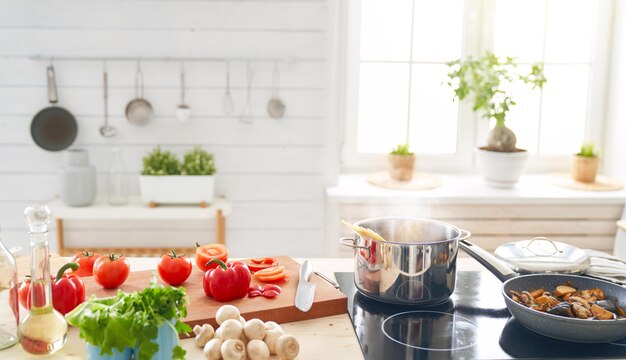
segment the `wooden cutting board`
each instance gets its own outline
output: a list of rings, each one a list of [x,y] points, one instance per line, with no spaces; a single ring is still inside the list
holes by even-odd
[[[278,323],[284,323],[347,313],[347,297],[324,280],[314,274],[311,277],[310,281],[316,284],[313,307],[307,312],[303,312],[297,309],[294,303],[299,274],[300,264],[286,256],[278,256],[279,265],[283,265],[289,274],[288,282],[279,284],[282,289],[281,294],[273,299],[267,299],[261,296],[252,298],[244,298],[225,303],[218,302],[206,296],[202,286],[203,272],[194,267],[189,279],[182,285],[186,290],[189,297],[188,314],[184,321],[192,327],[197,324],[201,325],[207,323],[217,328],[215,317],[217,309],[224,304],[231,304],[237,307],[245,319],[259,318],[264,321],[274,321]],[[129,277],[123,285],[116,289],[107,290],[98,285],[92,277],[84,277],[87,297],[94,294],[99,297],[115,296],[120,289],[126,292],[140,291],[148,286],[156,271],[141,271],[130,273]],[[261,284],[253,278],[252,284]]]

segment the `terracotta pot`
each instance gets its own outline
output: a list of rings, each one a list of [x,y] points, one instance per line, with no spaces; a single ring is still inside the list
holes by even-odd
[[[413,175],[415,164],[415,155],[398,155],[388,154],[388,169],[391,179],[398,181],[410,181]]]
[[[590,157],[574,155],[572,158],[572,162],[571,173],[574,180],[581,182],[587,183],[591,183],[595,182],[598,170],[599,164],[599,157]]]

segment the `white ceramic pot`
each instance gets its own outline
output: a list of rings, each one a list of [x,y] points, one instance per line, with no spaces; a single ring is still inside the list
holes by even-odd
[[[528,158],[528,152],[524,150],[516,152],[498,152],[486,150],[480,148],[476,148],[477,166],[485,181],[491,186],[502,188],[511,188],[518,182]]]
[[[212,203],[214,198],[215,176],[184,176],[176,175],[174,176],[140,176],[140,188],[142,201],[145,203],[170,204],[189,204]]]

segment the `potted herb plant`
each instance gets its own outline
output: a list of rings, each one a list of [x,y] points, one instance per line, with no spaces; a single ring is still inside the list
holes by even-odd
[[[409,144],[400,144],[388,154],[388,171],[391,179],[398,181],[411,181],[414,172],[415,160],[415,154],[409,150]]]
[[[479,58],[469,57],[449,62],[448,85],[454,89],[454,99],[463,100],[467,98],[472,102],[472,110],[480,113],[482,117],[488,120],[494,120],[494,126],[488,134],[487,145],[477,149],[477,165],[488,184],[499,187],[511,187],[518,181],[528,156],[527,150],[516,148],[517,139],[514,132],[505,125],[507,114],[516,103],[512,98],[510,90],[513,84],[522,82],[536,88],[541,88],[546,81],[543,71],[543,65],[539,63],[531,65],[530,71],[524,74],[519,71],[518,66],[514,59],[509,57],[502,60],[489,51]]]
[[[215,175],[216,170],[213,156],[199,147],[190,150],[185,153],[182,162],[172,153],[158,146],[143,158],[143,168],[140,178],[140,186],[142,201],[152,206],[159,204],[199,204],[207,207],[214,199]]]
[[[579,152],[575,154],[572,158],[571,174],[574,180],[586,183],[594,183],[598,172],[599,162],[599,157],[593,144],[587,142],[582,144]]]

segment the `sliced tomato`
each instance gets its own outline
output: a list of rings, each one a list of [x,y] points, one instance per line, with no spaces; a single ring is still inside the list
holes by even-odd
[[[251,272],[254,273],[260,270],[261,270],[279,265],[278,264],[278,260],[274,258],[255,259],[254,258],[252,259],[242,261],[248,266],[248,267]],[[260,262],[256,262],[260,260],[262,261]]]
[[[198,243],[197,245],[195,257],[196,264],[200,270],[205,272],[210,269],[216,268],[219,264],[215,263],[208,266],[206,264],[210,261],[214,259],[218,259],[225,263],[227,262],[228,258],[228,251],[225,245],[216,243],[200,246]]]

